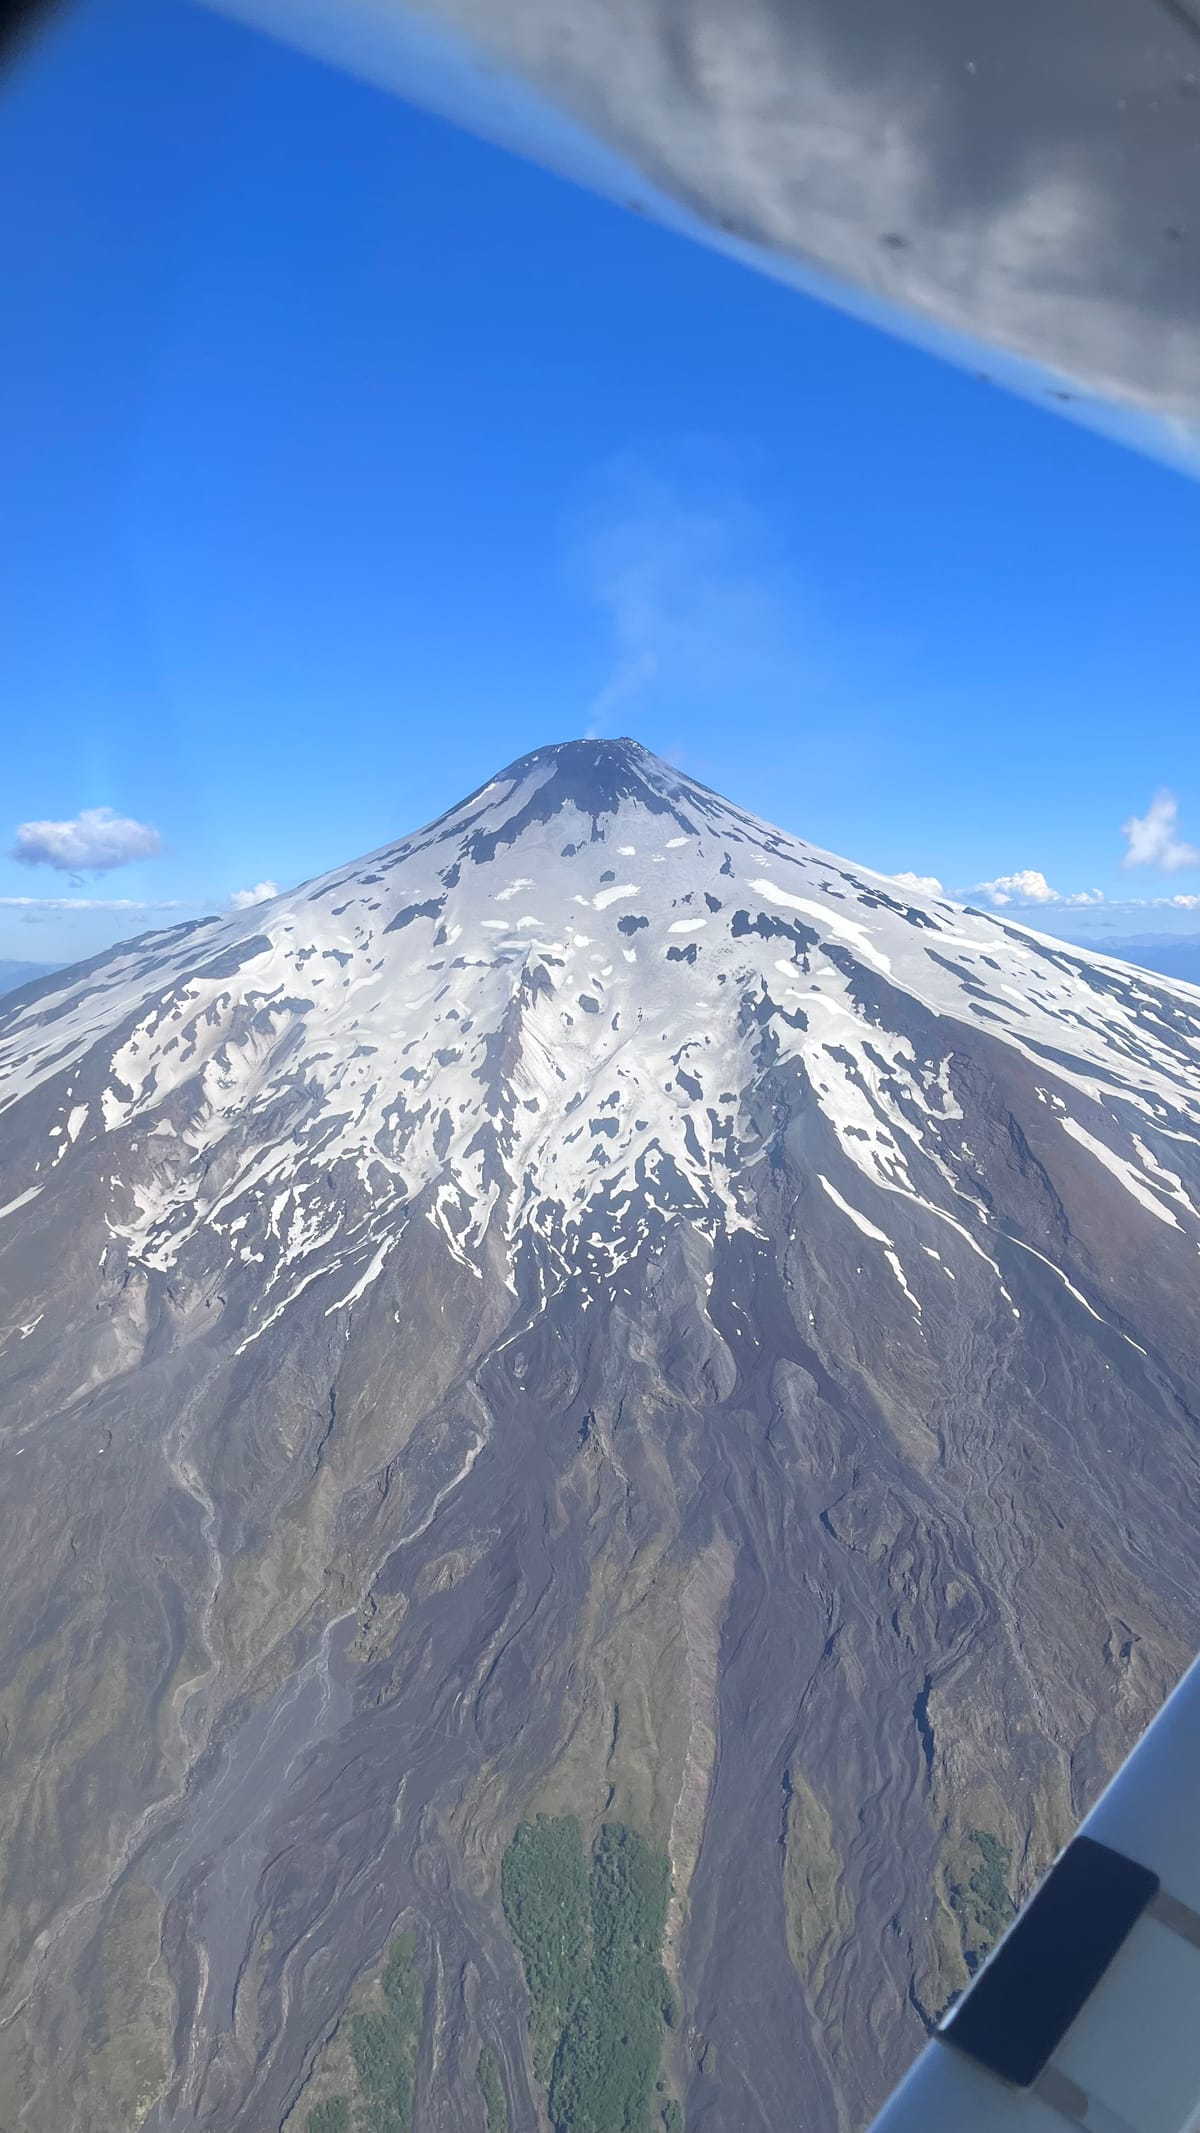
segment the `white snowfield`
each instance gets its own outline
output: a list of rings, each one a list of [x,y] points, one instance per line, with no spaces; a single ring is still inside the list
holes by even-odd
[[[612,1273],[681,1209],[706,1233],[754,1227],[746,1181],[762,1143],[765,1080],[796,1067],[794,1118],[810,1113],[860,1181],[852,1206],[844,1169],[824,1196],[889,1264],[919,1326],[922,1301],[948,1274],[936,1255],[964,1247],[998,1272],[992,1231],[955,1120],[952,1064],[970,1026],[1021,1055],[1082,1163],[1094,1162],[1127,1197],[1131,1218],[1200,1235],[1200,1220],[1179,1175],[1183,1144],[1200,1149],[1200,994],[902,886],[765,826],[627,741],[538,750],[428,829],[251,911],[145,938],[53,980],[0,1021],[0,1135],[19,1104],[27,1161],[6,1214],[88,1159],[111,1180],[110,1231],[135,1265],[165,1274],[201,1234],[212,1258],[255,1264],[262,1288],[252,1341],[315,1279],[332,1274],[328,1308],[347,1311],[368,1293],[408,1220],[429,1219],[468,1266],[501,1241],[509,1266],[528,1238],[560,1278]],[[902,1267],[882,1193],[922,1212],[925,1249]]]

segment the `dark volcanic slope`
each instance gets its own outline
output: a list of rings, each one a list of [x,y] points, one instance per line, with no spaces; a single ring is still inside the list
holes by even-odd
[[[537,1807],[630,1820],[672,1853],[670,1956],[684,2013],[672,2047],[692,2129],[839,2129],[861,2124],[954,1989],[980,1936],[979,1835],[1015,1894],[1029,1883],[1170,1684],[1200,1631],[1195,1585],[1200,998],[906,889],[782,837],[624,741],[539,751],[407,842],[244,916],[145,938],[23,993],[0,1020],[0,1503],[6,1593],[0,1636],[0,2128],[45,2133],[279,2128],[360,1977],[404,1922],[432,1987],[418,2078],[418,2128],[483,2133],[479,2045],[498,2050],[515,2130],[544,2123],[527,2056],[523,1982],[498,1903],[498,1859],[518,1817]]]

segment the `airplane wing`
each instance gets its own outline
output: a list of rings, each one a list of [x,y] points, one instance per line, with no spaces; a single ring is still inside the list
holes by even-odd
[[[1069,2125],[1093,2133],[1192,2133],[1200,2124],[1200,1660],[1194,1664],[875,2122],[873,2133],[1056,2133]]]
[[[828,301],[1193,472],[1200,468],[1200,0],[810,0],[445,0],[213,0],[219,5]]]

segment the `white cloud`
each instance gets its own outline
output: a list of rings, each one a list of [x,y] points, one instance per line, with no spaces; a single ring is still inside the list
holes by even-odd
[[[919,875],[909,870],[894,874],[891,878],[898,884],[932,895],[940,896],[945,894],[942,883],[936,877]]]
[[[280,893],[277,885],[273,881],[265,880],[258,883],[252,888],[234,891],[229,900],[231,908],[235,910],[247,909],[274,898]]]
[[[1154,795],[1145,815],[1141,817],[1132,816],[1121,826],[1128,846],[1121,863],[1125,869],[1146,865],[1170,872],[1200,866],[1200,848],[1181,839],[1177,834],[1178,802],[1170,789],[1160,788]]]
[[[33,913],[46,912],[72,913],[101,911],[110,912],[136,911],[141,912],[172,911],[189,907],[178,901],[150,900],[0,896],[0,908],[21,910]]]
[[[1107,923],[1125,913],[1143,912],[1200,911],[1200,894],[1178,894],[1171,896],[1109,899],[1098,891],[1084,893],[1077,897],[1063,897],[1058,907],[1064,910],[1084,904],[1103,907]]]
[[[73,819],[29,821],[18,825],[12,857],[24,864],[45,866],[71,873],[108,870],[159,853],[162,841],[156,828],[119,815],[107,807],[83,810]]]
[[[1049,884],[1043,872],[1033,869],[1024,869],[994,880],[976,884],[967,894],[985,898],[995,909],[1013,905],[1027,907],[1057,905],[1072,907],[1094,906],[1105,903],[1104,893],[1097,889],[1068,893],[1060,892]]]
[[[1030,868],[994,880],[976,884],[971,893],[984,897],[995,907],[1000,908],[1015,903],[1030,905],[1050,904],[1062,901],[1059,893],[1050,886],[1042,872]]]

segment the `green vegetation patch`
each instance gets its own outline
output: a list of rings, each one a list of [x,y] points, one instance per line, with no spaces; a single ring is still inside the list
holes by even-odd
[[[964,1960],[972,1974],[986,1958],[1015,1913],[1009,1890],[1011,1851],[995,1834],[984,1830],[971,1830],[969,1840],[977,1855],[977,1862],[965,1880],[948,1877],[948,1897],[961,1934]]]
[[[376,2005],[353,2013],[349,2026],[349,2065],[346,2070],[355,2094],[336,2093],[321,2100],[307,2113],[307,2133],[411,2133],[415,2070],[424,2017],[424,1984],[415,1964],[415,1943],[412,1934],[402,1934],[392,1941],[379,1987],[380,1999]]]
[[[652,2133],[652,2103],[666,2026],[675,2020],[672,1992],[660,1958],[671,1887],[668,1858],[627,1825],[612,1822],[601,1829],[588,1871],[577,1821],[570,1817],[541,1817],[520,1826],[503,1862],[502,1893],[512,1935],[524,1959],[531,1997],[531,2027],[537,2071],[549,2087],[549,2115],[557,2133]],[[659,2114],[667,2133],[677,2133],[682,2119],[668,2118],[665,2104]]]
[[[584,1989],[591,1967],[592,1920],[587,1868],[578,1822],[572,1817],[538,1816],[534,1822],[520,1825],[502,1861],[502,1901],[512,1936],[523,1959],[532,2002],[531,2027],[535,2072],[548,2084],[559,2038]]]
[[[382,1980],[383,2012],[356,2014],[351,2027],[351,2050],[363,2100],[360,2121],[364,2133],[410,2133],[412,2118],[412,2093],[424,2011],[424,1985],[415,1967],[415,1946],[412,1935],[403,1934],[392,1943]]]
[[[484,2047],[478,2060],[477,2079],[485,2104],[488,2133],[508,2133],[509,2117],[506,2097],[496,2056],[490,2047]]]
[[[337,2096],[327,2100],[314,2108],[308,2115],[308,2133],[350,2133],[350,2109],[348,2100],[343,2096]]]

